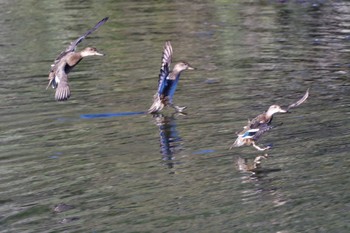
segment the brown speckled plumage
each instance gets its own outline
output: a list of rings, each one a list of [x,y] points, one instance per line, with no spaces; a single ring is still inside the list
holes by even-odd
[[[90,34],[105,23],[108,20],[108,16],[99,22],[91,29],[74,41],[67,47],[65,51],[61,52],[59,56],[55,60],[51,67],[49,75],[49,83],[47,87],[52,86],[52,88],[56,89],[55,98],[58,101],[64,101],[68,99],[71,94],[68,82],[68,74],[84,57],[97,55],[98,56],[104,55],[100,53],[95,49],[97,48],[88,47],[79,52],[75,51],[78,44]]]

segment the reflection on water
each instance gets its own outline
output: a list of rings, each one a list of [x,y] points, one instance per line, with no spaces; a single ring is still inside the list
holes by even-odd
[[[167,116],[162,114],[154,114],[153,117],[155,121],[155,122],[159,129],[159,133],[160,151],[161,152],[163,161],[165,161],[165,165],[169,168],[173,168],[176,163],[174,160],[175,160],[175,154],[179,153],[182,149],[182,141],[177,131],[176,126],[176,122],[175,115],[177,114],[172,114],[171,116]]]
[[[280,171],[282,170],[279,168],[268,168],[264,166],[263,165],[263,161],[271,157],[267,154],[262,154],[264,155],[259,155],[254,158],[255,159],[248,158],[244,158],[240,156],[236,157],[235,160],[236,167],[239,171],[249,173],[251,173],[251,177],[256,178],[260,178],[267,175],[268,173]]]
[[[268,154],[264,154],[255,157],[254,159],[244,158],[239,156],[235,158],[235,164],[237,169],[242,172],[241,175],[241,183],[247,186],[241,192],[242,194],[241,199],[244,204],[248,205],[257,201],[261,198],[263,198],[264,205],[270,205],[276,207],[282,206],[287,203],[286,197],[284,197],[282,192],[280,191],[278,187],[273,184],[273,179],[268,177],[271,173],[275,172],[279,172],[282,170],[279,168],[270,168],[263,166],[263,161],[269,158]]]
[[[286,196],[284,196],[283,192],[278,186],[274,184],[275,180],[268,177],[266,173],[264,175],[246,176],[241,177],[242,184],[250,188],[245,188],[241,190],[241,200],[243,204],[249,206],[254,203],[258,206],[264,206],[264,205],[276,207],[280,207],[286,204],[290,201]]]

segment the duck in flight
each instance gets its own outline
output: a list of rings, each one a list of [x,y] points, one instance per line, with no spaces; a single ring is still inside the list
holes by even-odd
[[[76,53],[76,48],[78,44],[84,40],[87,36],[96,30],[108,20],[108,16],[99,22],[91,29],[74,41],[62,52],[60,54],[55,60],[53,64],[51,65],[51,69],[49,75],[49,83],[46,89],[50,86],[56,90],[55,95],[55,99],[58,101],[63,101],[68,100],[71,94],[68,82],[68,74],[84,57],[91,56],[103,56],[104,54],[98,52],[96,48],[88,47]]]
[[[161,66],[158,83],[158,88],[157,92],[154,96],[154,100],[152,105],[147,112],[153,114],[158,112],[162,110],[165,106],[169,106],[173,108],[178,112],[182,112],[186,107],[180,107],[173,104],[173,97],[182,71],[187,70],[194,70],[194,68],[190,66],[187,62],[182,62],[176,63],[172,71],[170,71],[170,65],[172,60],[173,50],[170,41],[167,41],[164,46]]]
[[[305,102],[309,95],[309,90],[308,88],[303,97],[294,103],[290,105],[285,109],[284,109],[278,105],[271,105],[267,111],[259,115],[252,120],[248,122],[247,126],[244,126],[242,131],[239,133],[237,138],[230,148],[231,149],[234,147],[240,147],[244,145],[251,145],[259,151],[263,151],[272,148],[269,146],[262,148],[256,145],[256,141],[266,132],[273,128],[271,124],[274,114],[279,113],[285,113],[289,112],[289,109],[296,107]]]

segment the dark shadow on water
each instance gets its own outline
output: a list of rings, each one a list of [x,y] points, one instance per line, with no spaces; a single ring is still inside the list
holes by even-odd
[[[154,114],[153,117],[157,126],[158,126],[159,132],[160,151],[162,155],[162,160],[165,161],[165,165],[169,168],[173,168],[176,163],[174,160],[175,160],[175,154],[176,154],[183,149],[182,148],[181,142],[182,140],[179,135],[176,128],[177,127],[176,122],[175,115],[173,114],[170,116],[166,116],[162,114]]]
[[[91,114],[82,114],[81,113],[80,118],[85,119],[105,118],[118,117],[130,116],[137,115],[142,115],[147,113],[145,112],[118,112],[114,113],[109,113]]]

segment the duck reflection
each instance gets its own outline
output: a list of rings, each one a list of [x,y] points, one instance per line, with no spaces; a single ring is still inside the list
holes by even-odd
[[[237,167],[238,170],[243,172],[247,172],[251,174],[250,178],[261,178],[269,174],[267,173],[280,171],[282,169],[276,168],[264,168],[262,165],[263,161],[269,157],[269,155],[265,153],[266,154],[256,156],[254,159],[243,158],[239,156],[235,159],[235,163]]]
[[[176,123],[175,114],[170,115],[172,116],[168,116],[161,114],[154,114],[153,116],[155,120],[156,124],[159,128],[160,144],[160,151],[162,155],[162,158],[165,163],[168,167],[169,168],[173,168],[175,164],[174,160],[175,158],[175,154],[182,150],[181,139],[179,135],[178,134],[176,127],[177,127]]]
[[[261,202],[268,203],[276,207],[281,206],[288,202],[288,200],[279,189],[276,185],[276,179],[279,179],[279,177],[267,177],[272,172],[277,172],[282,170],[278,168],[263,168],[263,162],[268,158],[268,154],[263,154],[251,159],[243,158],[239,156],[235,158],[235,162],[238,170],[242,172],[241,181],[244,185],[241,192],[242,196],[241,198],[242,202],[249,205],[253,204],[258,206]]]
[[[262,160],[266,159],[269,156],[266,154],[262,155],[257,156],[255,159],[250,159],[239,157],[237,158],[236,162],[238,169],[239,170],[245,172],[254,172],[258,171],[261,167]]]

